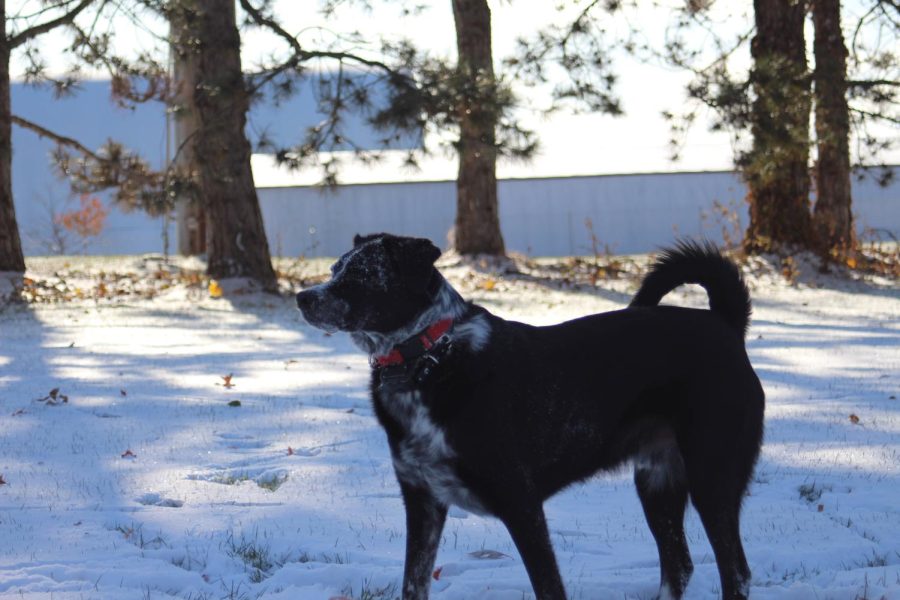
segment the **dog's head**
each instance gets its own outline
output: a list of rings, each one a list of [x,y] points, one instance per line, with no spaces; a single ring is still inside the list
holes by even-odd
[[[400,329],[429,307],[432,302],[432,287],[438,274],[433,264],[441,254],[440,250],[427,239],[404,237],[387,234],[355,236],[353,249],[342,256],[331,268],[332,276],[329,281],[300,292],[297,296],[297,304],[307,322],[318,328],[331,331],[388,333]]]

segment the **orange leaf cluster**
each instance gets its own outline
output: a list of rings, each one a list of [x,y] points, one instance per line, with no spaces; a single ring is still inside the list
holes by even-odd
[[[109,211],[97,197],[93,197],[83,194],[80,198],[80,208],[57,215],[55,221],[67,230],[71,231],[84,238],[98,236],[102,231]]]

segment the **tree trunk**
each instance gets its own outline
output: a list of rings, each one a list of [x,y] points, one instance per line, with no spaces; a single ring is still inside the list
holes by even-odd
[[[10,51],[6,37],[5,0],[0,0],[0,63],[0,272],[7,271],[22,273],[26,271],[13,201],[12,188],[11,98],[10,93]]]
[[[175,97],[170,109],[174,119],[174,167],[189,181],[196,182],[197,170],[194,150],[194,137],[198,129],[197,115],[193,100],[194,91],[197,87],[197,53],[189,50],[193,33],[187,19],[187,11],[174,10],[171,14],[170,31],[174,68]],[[207,248],[206,219],[196,185],[191,185],[181,190],[175,202],[178,252],[183,255],[203,255]]]
[[[815,64],[814,82],[815,120],[818,154],[815,172],[816,182],[816,201],[814,209],[814,223],[821,249],[831,254],[840,253],[855,246],[855,236],[851,206],[851,179],[849,149],[849,113],[846,95],[846,66],[847,52],[841,28],[839,0],[812,0],[812,11],[815,34],[814,46]]]
[[[195,56],[198,68],[197,81],[193,96],[193,107],[198,123],[193,149],[198,171],[199,192],[207,220],[208,248],[208,274],[216,278],[247,277],[257,280],[266,289],[276,289],[276,281],[250,166],[251,149],[244,132],[249,99],[240,64],[240,39],[237,27],[234,0],[194,0],[195,14],[194,33],[198,42]]]
[[[493,93],[495,79],[492,62],[491,35],[491,14],[486,0],[452,0],[457,34],[458,67],[468,93],[463,94],[458,113],[460,126],[459,155],[459,169],[457,183],[457,211],[455,227],[455,247],[460,254],[479,254],[503,255],[505,251],[499,222],[496,171],[497,153],[495,141],[496,112],[492,107],[495,103],[484,97],[486,92]]]
[[[807,66],[804,30],[806,0],[754,0],[755,18],[757,31],[751,45],[753,63],[750,78],[754,94],[751,115],[752,148],[742,161],[743,172],[749,188],[750,223],[744,247],[751,252],[776,251],[793,247],[812,248],[814,244],[810,206],[809,146],[810,80]]]

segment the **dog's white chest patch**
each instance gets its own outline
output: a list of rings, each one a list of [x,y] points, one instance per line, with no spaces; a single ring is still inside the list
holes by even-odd
[[[457,505],[473,513],[482,514],[486,512],[479,501],[462,483],[456,475],[453,466],[456,456],[446,439],[445,432],[431,420],[418,392],[399,392],[386,395],[386,408],[404,429],[404,435],[393,458],[393,464],[399,479],[410,484],[426,488],[445,505]]]

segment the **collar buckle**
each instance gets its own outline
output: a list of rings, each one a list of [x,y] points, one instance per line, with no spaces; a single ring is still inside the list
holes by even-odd
[[[424,385],[431,377],[444,360],[451,352],[453,348],[451,338],[446,334],[442,334],[433,344],[418,360],[414,366],[413,379],[417,385]]]
[[[372,368],[379,371],[382,382],[386,380],[396,381],[405,380],[420,386],[429,380],[445,358],[450,354],[453,346],[449,332],[453,324],[452,319],[444,319],[433,324],[423,331],[413,336],[392,349],[388,354],[381,356],[370,356],[369,361]]]

